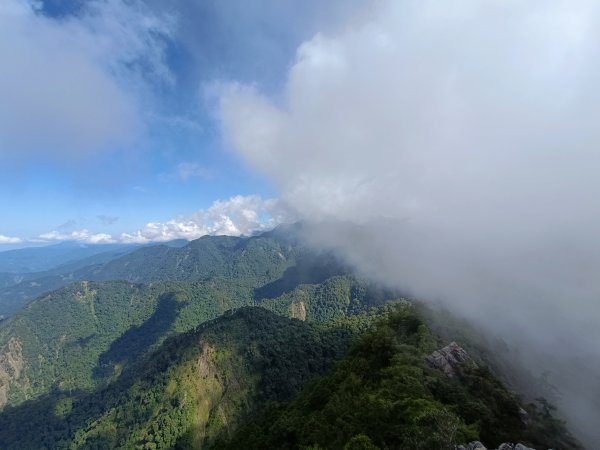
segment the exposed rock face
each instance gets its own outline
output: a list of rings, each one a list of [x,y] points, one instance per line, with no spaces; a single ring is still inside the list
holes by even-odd
[[[488,450],[481,442],[477,441],[473,441],[472,443],[455,446],[456,450]],[[536,450],[521,444],[503,443],[495,450]]]
[[[9,391],[9,387],[12,382],[20,377],[21,372],[24,366],[24,361],[22,353],[22,346],[21,342],[13,337],[9,341],[0,351],[0,409],[7,403]]]
[[[199,343],[201,350],[201,354],[197,360],[193,374],[189,379],[194,387],[188,394],[195,395],[196,413],[192,448],[203,448],[221,434],[229,435],[238,423],[247,404],[242,398],[246,398],[247,393],[256,390],[256,377],[248,373],[248,364],[240,364],[240,355],[230,348],[203,341]],[[182,402],[189,401],[189,397],[183,397]]]
[[[290,305],[291,315],[294,318],[304,321],[306,320],[306,309],[305,304],[302,300],[298,302],[294,302]]]
[[[481,442],[477,441],[472,441],[474,442],[469,443],[467,448],[469,449],[467,450],[487,450],[486,448]],[[452,344],[453,344],[457,345],[453,342]]]
[[[211,414],[219,404],[225,390],[224,384],[219,376],[219,372],[215,362],[215,348],[205,342],[201,342],[202,353],[197,362],[198,385],[196,387],[198,408],[197,415],[197,420],[198,428],[195,433],[195,439],[196,443],[201,443],[206,437],[206,427],[209,421]],[[182,408],[188,400],[185,395],[182,402]]]
[[[497,450],[536,450],[519,443],[515,444],[508,443],[504,443],[499,446]]]
[[[466,351],[455,342],[451,342],[450,344],[439,350],[435,351],[427,357],[427,361],[431,366],[444,372],[447,376],[451,378],[457,375],[457,370],[460,364],[464,363],[466,361],[470,360],[470,358]]]

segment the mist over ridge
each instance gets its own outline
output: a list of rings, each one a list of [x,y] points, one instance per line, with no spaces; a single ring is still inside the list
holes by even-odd
[[[597,231],[600,220],[599,188],[600,138],[597,80],[600,70],[599,8],[594,2],[576,1],[482,3],[468,0],[452,2],[375,2],[338,34],[317,35],[299,47],[280,102],[266,97],[249,85],[230,84],[221,92],[220,113],[226,139],[251,165],[271,178],[292,210],[307,223],[336,223],[311,229],[313,244],[335,248],[363,272],[387,284],[403,288],[417,297],[440,301],[521,349],[522,362],[539,375],[545,374],[559,392],[559,404],[571,427],[589,446],[600,441],[596,424],[600,419],[598,382],[600,375],[600,305],[600,242]]]

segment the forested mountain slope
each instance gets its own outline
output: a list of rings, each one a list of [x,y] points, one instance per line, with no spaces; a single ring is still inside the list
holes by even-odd
[[[535,448],[574,449],[579,445],[569,434],[562,423],[552,417],[546,403],[522,405],[519,399],[507,390],[485,366],[479,366],[454,344],[463,354],[464,360],[451,360],[452,367],[450,373],[432,365],[432,355],[440,345],[439,338],[430,331],[410,303],[402,302],[389,309],[386,315],[370,330],[365,332],[347,355],[325,376],[305,387],[293,401],[274,405],[250,419],[229,438],[222,438],[213,447],[220,449],[303,449],[408,449],[412,450],[453,449],[456,444],[472,441],[482,441],[492,448],[506,442],[520,442]]]
[[[321,280],[327,278],[332,272],[339,273],[340,269],[339,264],[331,255],[317,254],[298,242],[295,238],[282,232],[275,231],[252,237],[215,236],[205,236],[178,248],[163,246],[155,246],[143,248],[98,267],[91,267],[75,273],[76,277],[99,281],[120,279],[135,282],[166,281],[199,281],[217,277],[247,280],[253,287],[260,287],[279,279],[289,277],[296,272],[293,286],[301,281],[302,276],[311,281],[320,276]]]
[[[363,306],[385,300],[379,291],[351,278],[332,275],[344,270],[328,255],[316,255],[286,239],[275,238],[271,235],[251,238],[207,237],[180,248],[162,246],[143,248],[108,264],[108,271],[118,276],[115,267],[122,267],[124,279],[142,279],[150,282],[142,284],[125,281],[80,281],[34,300],[21,311],[0,325],[0,405],[17,403],[55,389],[90,389],[119,374],[123,367],[171,334],[186,331],[229,310],[243,306],[261,304],[283,315],[321,321],[359,311]],[[154,281],[158,278],[186,280],[182,281]]]
[[[489,371],[468,361],[456,368],[458,374],[453,379],[428,365],[427,356],[439,344],[408,303],[400,302],[374,312],[319,325],[283,318],[260,308],[244,308],[165,341],[157,350],[130,367],[118,380],[91,392],[56,392],[8,409],[0,417],[0,448],[25,450],[43,448],[64,449],[195,449],[202,448],[225,449],[294,449],[311,448],[334,449],[357,448],[451,449],[457,443],[478,439],[493,445],[505,440],[517,440],[542,448],[570,449],[577,446],[560,424],[544,411],[529,406],[527,420],[523,419],[518,399],[504,388]]]
[[[161,343],[166,336],[187,331],[230,310],[244,306],[259,305],[285,316],[322,323],[360,312],[372,305],[381,304],[385,299],[379,290],[348,276],[334,276],[318,284],[301,284],[291,291],[271,299],[256,299],[256,290],[248,286],[246,280],[218,278],[203,282],[158,282],[144,285],[125,282],[77,282],[32,302],[19,313],[0,326],[0,405],[17,403],[53,390],[90,389],[118,376],[122,368]]]
[[[176,241],[162,245],[151,245],[134,250],[129,247],[99,254],[39,273],[15,274],[0,274],[0,282],[5,285],[0,291],[0,315],[6,317],[16,312],[31,299],[78,280],[99,281],[123,280],[138,283],[157,281],[198,281],[216,277],[243,279],[253,287],[266,287],[258,296],[274,295],[274,289],[293,288],[299,282],[306,281],[323,280],[329,276],[344,271],[331,255],[316,254],[298,243],[293,233],[286,233],[281,229],[253,237],[207,236],[186,244]],[[277,284],[271,287],[265,284],[276,280]]]
[[[91,273],[108,262],[124,256],[138,249],[143,246],[131,244],[132,245],[104,245],[88,246],[83,249],[83,253],[76,259],[67,261],[41,272],[7,273],[0,273],[0,316],[8,317],[16,312],[29,301],[38,296],[67,285],[75,281],[93,279]],[[187,244],[187,241],[171,241],[164,245],[171,247],[181,247]],[[71,255],[77,256],[78,252]],[[85,255],[92,253],[89,257]]]
[[[324,372],[344,354],[359,327],[346,325],[320,327],[296,320],[285,319],[258,307],[237,311],[166,341],[158,350],[132,367],[118,381],[91,393],[57,392],[6,410],[0,417],[0,448],[21,450],[45,448],[161,448],[199,448],[217,437],[231,434],[239,422],[271,400],[286,400],[292,398],[307,381]]]
[[[433,334],[412,305],[406,302],[385,306],[398,295],[356,277],[331,254],[314,253],[290,235],[274,232],[249,238],[205,237],[179,248],[160,246],[143,248],[104,264],[80,269],[80,277],[88,277],[35,299],[9,319],[0,322],[0,420],[0,448],[191,448],[239,448],[241,440],[248,440],[249,448],[343,448],[367,435],[371,446],[382,448],[408,448],[432,433],[440,447],[481,437],[492,445],[508,437],[534,445],[553,443],[555,449],[577,448],[561,425],[545,409],[529,409],[530,423],[525,424],[518,410],[522,405],[476,358],[459,370],[460,377],[450,380],[426,363],[428,354],[446,344],[454,331],[446,324]],[[348,356],[327,373],[357,338],[358,342]],[[375,318],[390,316],[368,332]],[[317,375],[326,377],[314,384],[305,384]]]

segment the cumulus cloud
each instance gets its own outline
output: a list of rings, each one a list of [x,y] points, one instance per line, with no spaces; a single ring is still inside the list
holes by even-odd
[[[172,25],[168,19],[155,17],[139,1],[95,0],[85,3],[78,15],[57,19],[43,15],[36,3],[23,0],[3,0],[0,10],[0,158],[4,162],[35,157],[51,159],[68,160],[101,151],[113,150],[134,142],[143,125],[144,118],[142,112],[150,83],[172,83],[172,78],[163,61],[164,54],[163,41],[170,33]]]
[[[259,196],[253,195],[249,196],[236,196],[224,201],[216,201],[208,209],[199,211],[187,216],[181,216],[166,222],[150,222],[144,228],[133,233],[123,233],[119,239],[124,242],[140,243],[181,239],[195,239],[205,235],[229,235],[233,236],[248,235],[270,229],[281,223],[289,220],[288,212],[277,199],[263,199]]]
[[[110,235],[105,233],[93,233],[86,229],[69,232],[62,232],[54,230],[47,233],[42,234],[38,236],[37,240],[46,241],[77,241],[92,244],[102,244],[113,243],[117,241]]]
[[[476,0],[449,1],[377,1],[337,35],[318,35],[299,46],[281,99],[272,100],[249,86],[232,84],[222,90],[220,104],[223,132],[229,143],[254,167],[272,179],[286,202],[306,221],[337,220],[366,227],[337,227],[312,235],[320,244],[335,246],[366,273],[425,298],[439,299],[523,347],[534,371],[549,370],[552,380],[564,394],[561,406],[568,413],[572,426],[589,442],[598,442],[599,408],[588,400],[598,394],[600,322],[600,240],[597,233],[600,223],[600,126],[600,92],[596,87],[600,71],[600,4],[583,0],[481,2]]]
[[[278,199],[263,199],[258,195],[242,196],[238,195],[226,200],[217,200],[209,208],[197,211],[191,214],[179,216],[165,222],[150,222],[141,229],[133,232],[120,234],[96,233],[87,229],[83,229],[70,232],[62,230],[55,230],[39,235],[34,241],[76,241],[92,244],[123,243],[140,243],[163,242],[178,239],[192,240],[207,235],[228,235],[233,236],[250,235],[271,229],[282,223],[288,223],[294,219],[283,204]],[[97,216],[101,221],[107,225],[114,223],[119,218],[108,216]],[[0,235],[0,243],[17,243],[22,241],[17,238],[10,238]]]
[[[2,235],[0,233],[0,245],[5,244],[18,244],[22,242],[22,238],[8,236]]]

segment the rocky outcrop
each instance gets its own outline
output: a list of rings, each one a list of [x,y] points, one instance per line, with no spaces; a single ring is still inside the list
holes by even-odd
[[[467,444],[459,445],[454,448],[457,450],[487,450],[487,449],[481,442],[477,441],[474,441]]]
[[[457,450],[488,450],[480,441],[474,441],[468,444],[459,445],[454,448]],[[495,450],[536,450],[519,443],[515,444],[509,443],[503,443]]]
[[[455,342],[451,342],[450,344],[434,352],[426,358],[429,365],[434,368],[438,369],[445,373],[449,377],[451,378],[456,376],[460,365],[465,362],[471,360],[467,352]]]
[[[290,306],[291,313],[291,317],[294,318],[304,321],[306,320],[306,309],[305,304],[302,300],[298,302],[293,302]]]
[[[534,449],[526,446],[520,443],[514,444],[508,443],[504,443],[499,446],[497,450],[536,450]]]
[[[488,450],[487,447],[478,441],[474,441],[467,444],[455,446],[456,450]],[[506,443],[501,445],[495,450],[536,450],[526,446],[522,444],[510,444]]]
[[[250,392],[255,392],[257,376],[248,371],[249,367],[237,351],[222,344],[218,345],[204,341],[199,342],[201,353],[197,360],[194,374],[190,379],[190,383],[194,386],[193,391],[187,391],[190,395],[187,400],[194,395],[195,415],[192,448],[204,448],[220,435],[230,435],[237,425],[248,404],[246,400]]]
[[[454,448],[457,450],[487,450],[487,449],[481,442],[477,441],[473,441],[473,442],[466,444],[460,445],[458,445]]]

